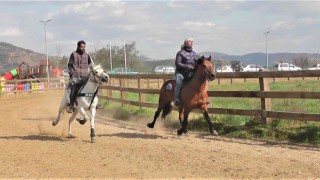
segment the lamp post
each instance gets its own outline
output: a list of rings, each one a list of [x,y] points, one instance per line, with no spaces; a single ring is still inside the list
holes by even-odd
[[[48,53],[47,44],[46,31],[46,27],[47,23],[51,21],[53,19],[51,19],[44,21],[40,20],[40,23],[41,21],[44,25],[45,31],[45,43],[46,57],[46,63],[47,61],[46,65],[47,63],[46,69],[48,81],[49,81],[49,74],[48,59]]]
[[[263,33],[266,35],[266,64],[267,70],[269,70],[268,67],[268,34],[271,32],[269,31]]]

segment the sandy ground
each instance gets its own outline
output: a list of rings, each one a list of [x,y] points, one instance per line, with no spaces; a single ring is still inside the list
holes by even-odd
[[[1,114],[0,129],[0,178],[288,178],[320,178],[320,148],[261,141],[243,140],[220,137],[213,137],[192,132],[179,138],[174,131],[166,130],[158,123],[154,129],[147,129],[145,120],[138,119],[128,122],[111,120],[104,117],[102,112],[98,112],[96,126],[96,143],[90,143],[90,130],[89,123],[82,126],[76,122],[73,123],[73,134],[78,137],[71,139],[67,139],[67,124],[68,114],[64,114],[59,124],[53,128],[51,121],[55,118],[57,109],[62,95],[62,91],[37,93],[15,96],[0,97],[0,110]]]

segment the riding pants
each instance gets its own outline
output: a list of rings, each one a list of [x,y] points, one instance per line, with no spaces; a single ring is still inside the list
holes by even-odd
[[[178,73],[176,73],[176,78],[175,76],[176,83],[175,96],[175,100],[180,100],[180,96],[181,90],[183,83],[184,76],[182,74]]]
[[[73,107],[74,105],[74,101],[75,103],[76,96],[82,85],[84,84],[85,80],[86,77],[83,77],[78,76],[70,78],[71,87],[70,98],[70,106]]]

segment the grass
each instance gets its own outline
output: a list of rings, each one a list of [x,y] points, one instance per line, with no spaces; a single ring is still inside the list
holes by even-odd
[[[272,123],[267,125],[261,124],[259,117],[237,116],[219,114],[215,115],[210,115],[215,128],[222,136],[242,138],[254,138],[294,142],[299,143],[307,143],[320,145],[320,122],[309,122],[279,119],[274,119]],[[320,99],[276,99],[275,97],[272,101],[272,111],[278,111],[316,113],[320,113]],[[116,119],[128,120],[131,116],[152,119],[156,109],[146,108],[140,109],[139,107],[127,105],[122,106],[118,103],[105,101],[105,110],[108,112],[113,112],[111,116]],[[270,91],[303,91],[320,92],[320,81],[316,80],[311,80],[291,79],[288,82],[286,79],[281,81],[270,82]],[[213,97],[211,101],[210,107],[222,108],[245,109],[260,109],[260,99],[250,98],[235,98]],[[211,83],[208,89],[215,91],[226,91],[230,90],[245,91],[259,91],[259,83],[255,81],[240,82],[234,81],[232,85],[230,82],[219,84]],[[208,133],[207,123],[201,114],[191,113],[189,119],[188,130]],[[164,126],[171,129],[175,129],[180,128],[177,112],[173,112],[164,122]],[[146,102],[157,103],[159,96],[147,94],[144,96]],[[127,93],[127,100],[139,101],[139,94],[135,93]],[[120,92],[113,91],[113,97],[120,98]]]

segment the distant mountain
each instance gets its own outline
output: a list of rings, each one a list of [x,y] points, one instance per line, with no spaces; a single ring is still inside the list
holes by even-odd
[[[206,51],[208,52],[202,52],[198,54],[207,56],[211,55],[213,59],[217,60],[226,61],[236,60],[240,61],[243,65],[250,64],[258,64],[264,66],[266,66],[266,54],[264,53],[251,53],[243,55],[230,55],[214,52],[210,52]],[[320,54],[298,53],[269,53],[268,56],[269,66],[271,66],[280,62],[290,62],[295,58],[306,57],[311,61],[319,61],[320,63]]]
[[[5,72],[12,69],[17,67],[23,61],[27,63],[31,66],[35,66],[39,65],[40,60],[46,59],[45,54],[38,53],[27,49],[21,48],[5,42],[0,42],[0,71]],[[205,51],[207,52],[201,52],[198,54],[207,56],[211,55],[213,59],[219,62],[227,64],[231,61],[234,60],[240,61],[242,65],[253,64],[258,64],[262,66],[266,66],[266,57],[265,53],[251,53],[243,55],[231,55],[215,52]],[[294,58],[298,58],[303,57],[309,59],[309,66],[316,63],[320,63],[320,54],[298,53],[270,53],[268,57],[269,57],[269,67],[270,67],[279,62],[292,62]],[[140,56],[139,59],[144,62],[144,70],[147,72],[152,72],[156,66],[174,66],[175,60],[175,56],[171,59],[159,60],[152,59],[145,56]],[[53,57],[49,56],[49,60],[52,59],[54,64],[57,57]]]
[[[41,59],[46,59],[46,55],[40,53],[34,52],[30,50],[18,47],[8,43],[2,42],[0,42],[0,71],[5,72],[17,67],[20,63],[25,62],[31,66],[38,66]],[[49,57],[49,59],[54,59],[56,58]]]
[[[225,64],[229,64],[230,61],[235,60],[240,61],[242,65],[253,64],[257,64],[266,67],[266,54],[264,53],[251,53],[243,55],[231,55],[215,52],[211,52],[208,51],[204,52],[198,53],[199,55],[203,55],[207,57],[211,55],[213,60],[215,60],[217,65],[219,66]],[[268,55],[269,66],[270,68],[274,66],[276,64],[282,62],[289,62],[295,64],[292,59],[304,57],[305,58],[307,57],[309,61],[309,65],[304,65],[311,67],[312,64],[320,63],[320,54],[297,53],[272,53]],[[175,66],[175,58],[163,60],[156,60],[145,57],[143,59],[145,66],[146,71],[149,72],[153,72],[156,66]],[[301,66],[301,63],[297,64],[295,65]]]

